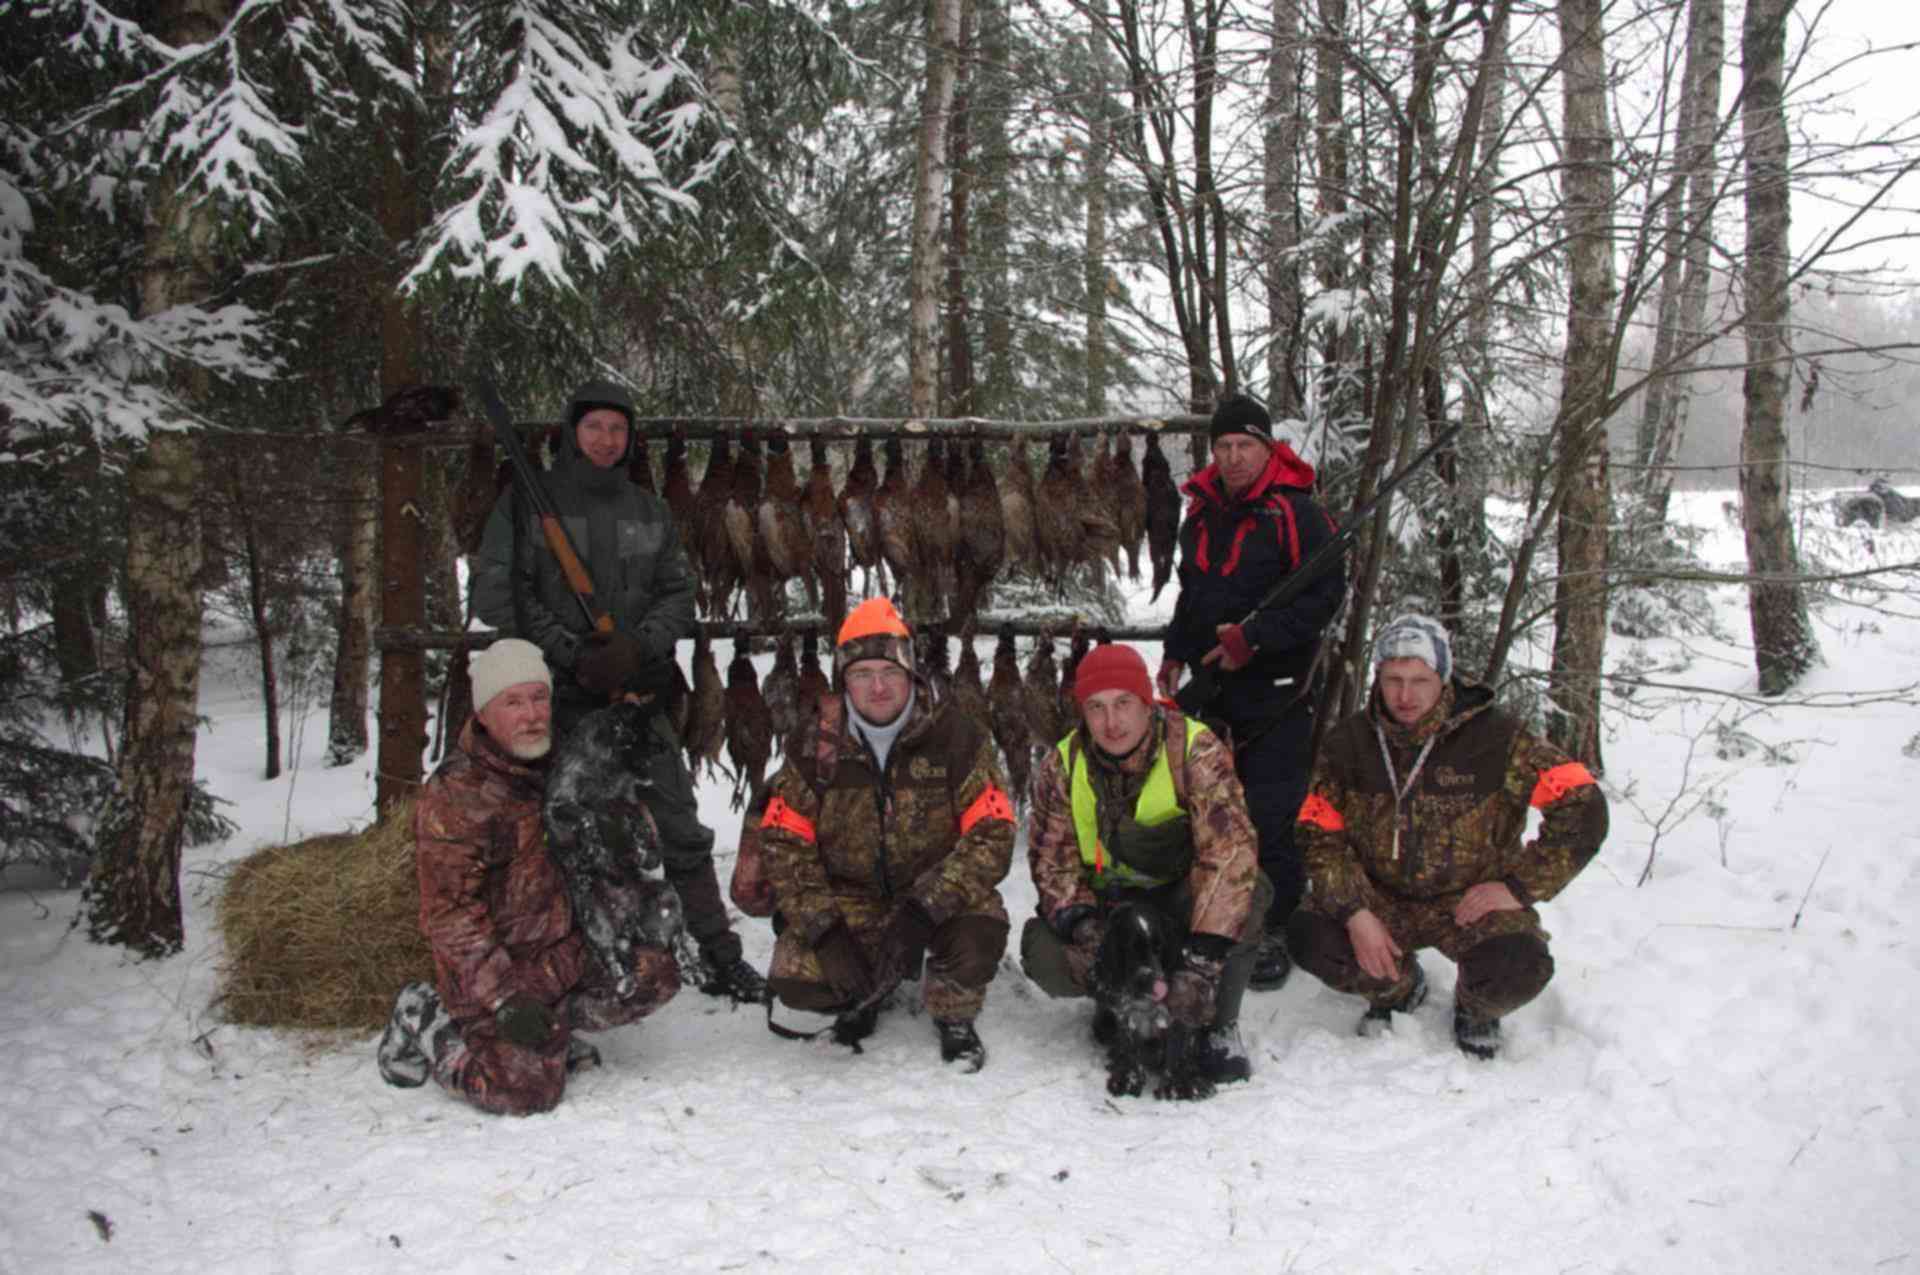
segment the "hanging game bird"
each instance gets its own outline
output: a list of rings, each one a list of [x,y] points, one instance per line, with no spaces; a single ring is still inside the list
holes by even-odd
[[[656,489],[650,461],[648,444],[646,439],[635,434],[630,439],[628,470],[629,482],[649,493],[655,493]]]
[[[762,696],[767,708],[772,731],[772,746],[778,750],[791,735],[797,725],[800,686],[794,639],[791,630],[783,630],[777,642],[774,663],[761,688]]]
[[[704,762],[708,776],[714,774],[725,739],[725,695],[715,657],[705,631],[701,630],[695,634],[692,686],[687,721],[683,736],[683,746],[688,756],[690,770],[696,773]]]
[[[677,430],[669,437],[664,465],[663,494],[684,551],[698,564],[699,547],[696,535],[695,497],[688,461],[685,435]]]
[[[759,787],[771,755],[772,725],[769,708],[757,685],[755,671],[741,641],[736,638],[735,653],[727,674],[725,737],[727,753],[734,770],[733,810],[741,810],[747,792]]]
[[[1035,513],[1036,497],[1026,438],[1013,440],[1005,478],[999,485],[1004,536],[1004,563],[1008,570],[1037,574],[1043,566],[1037,547]]]
[[[1156,600],[1173,572],[1181,512],[1179,493],[1173,481],[1170,464],[1161,449],[1158,435],[1150,433],[1147,438],[1142,470],[1146,499],[1146,532],[1153,569],[1153,585],[1152,600]]]
[[[1107,486],[1110,454],[1106,436],[1102,435],[1102,452],[1096,456],[1090,478],[1085,475],[1078,433],[1069,434],[1067,461],[1068,479],[1078,498],[1076,508],[1081,536],[1081,562],[1091,565],[1100,564],[1112,566],[1117,575],[1120,537],[1117,519],[1113,507],[1113,494]]]
[[[722,516],[733,570],[746,589],[749,618],[764,618],[773,611],[773,583],[758,549],[757,516],[762,490],[759,442],[749,433],[743,437],[740,450],[734,461],[731,489]]]
[[[881,561],[877,522],[873,503],[878,481],[870,438],[863,434],[856,439],[853,462],[846,481],[838,497],[838,509],[847,534],[847,547],[853,563],[871,573]]]
[[[1024,703],[1026,720],[1032,744],[1042,748],[1054,746],[1066,732],[1060,723],[1059,704],[1059,679],[1053,653],[1053,636],[1050,630],[1043,630],[1035,645],[1035,649],[1026,669]]]
[[[1057,698],[1058,706],[1055,720],[1061,736],[1065,735],[1077,717],[1079,710],[1074,690],[1078,666],[1091,647],[1090,636],[1077,618],[1073,624],[1069,655],[1061,671]]]
[[[955,558],[956,588],[952,616],[968,622],[975,616],[1005,556],[1006,542],[1002,500],[985,455],[985,442],[976,438],[971,445],[971,469],[960,489],[960,535]]]
[[[1127,574],[1130,581],[1139,582],[1141,541],[1145,532],[1147,512],[1146,492],[1132,455],[1132,439],[1122,432],[1115,441],[1109,472],[1109,486],[1120,537],[1121,547],[1127,557]]]
[[[819,651],[819,635],[817,630],[808,629],[800,664],[797,703],[798,730],[803,734],[818,719],[820,701],[832,694],[831,684],[822,669]]]
[[[1083,496],[1070,469],[1067,435],[1057,434],[1050,439],[1048,464],[1038,487],[1035,510],[1036,545],[1046,576],[1056,589],[1061,586],[1068,571],[1084,559],[1085,549],[1078,507]]]
[[[906,595],[908,615],[929,618],[943,614],[954,555],[958,516],[957,505],[951,504],[945,473],[945,441],[937,435],[928,441],[921,473],[908,498],[912,514],[909,520],[916,568],[914,577],[919,583],[919,597],[910,590]]]
[[[771,614],[784,614],[786,582],[799,577],[812,607],[818,608],[818,588],[812,573],[812,544],[801,503],[801,494],[788,441],[782,432],[769,437],[765,492],[758,507],[756,559],[757,572],[770,580]]]
[[[846,614],[848,536],[836,502],[825,444],[817,435],[810,442],[811,464],[808,480],[801,496],[801,506],[807,530],[811,571],[819,581],[821,610],[829,631],[837,632]]]
[[[936,702],[944,702],[951,693],[952,676],[950,671],[944,626],[936,622],[923,625],[915,638],[917,666],[931,688]]]
[[[707,465],[695,499],[695,533],[702,576],[707,586],[707,610],[710,615],[725,615],[730,608],[732,597],[740,581],[728,535],[725,511],[732,494],[734,464],[729,439],[717,435],[712,442]]]
[[[903,449],[899,437],[890,437],[884,444],[886,470],[872,501],[880,557],[893,574],[896,592],[906,593],[917,566],[915,537],[912,528],[915,514],[910,506]]]
[[[951,679],[949,694],[953,703],[962,713],[986,727],[991,728],[991,709],[983,683],[973,628],[970,622],[961,632],[959,640],[961,653],[958,665]]]
[[[1025,695],[1020,676],[1013,632],[1010,626],[1003,626],[999,633],[987,695],[992,732],[1001,752],[1016,799],[1025,800],[1032,755],[1032,742],[1025,712]]]

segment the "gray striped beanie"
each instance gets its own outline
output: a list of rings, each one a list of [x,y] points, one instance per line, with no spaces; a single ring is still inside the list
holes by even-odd
[[[1373,650],[1373,665],[1375,674],[1386,660],[1402,658],[1417,658],[1427,663],[1444,682],[1451,676],[1452,662],[1450,638],[1446,629],[1435,619],[1417,614],[1408,614],[1393,619],[1377,636]]]

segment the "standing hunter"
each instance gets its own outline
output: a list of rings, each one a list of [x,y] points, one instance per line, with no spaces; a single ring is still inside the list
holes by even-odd
[[[1268,991],[1283,985],[1292,969],[1284,939],[1286,922],[1300,902],[1306,883],[1293,827],[1310,777],[1314,693],[1310,683],[1323,633],[1342,603],[1346,585],[1344,563],[1320,575],[1287,605],[1252,613],[1257,603],[1337,533],[1329,514],[1311,495],[1316,473],[1285,441],[1276,441],[1268,411],[1251,397],[1235,394],[1218,403],[1209,424],[1213,461],[1182,488],[1190,500],[1180,532],[1180,592],[1165,637],[1165,656],[1157,677],[1161,694],[1172,697],[1189,665],[1205,666],[1219,675],[1219,694],[1197,713],[1229,740],[1259,843],[1259,865],[1274,888],[1249,986]]]
[[[675,645],[695,633],[695,577],[665,502],[631,482],[627,474],[635,409],[628,391],[607,381],[582,384],[570,400],[562,444],[543,484],[593,584],[595,602],[613,618],[612,631],[594,631],[581,613],[570,586],[516,487],[503,495],[490,514],[472,570],[471,610],[483,623],[537,644],[554,672],[553,714],[555,737],[562,740],[584,716],[618,693],[650,698],[660,708],[651,721],[664,746],[653,750],[644,780],[649,786],[648,806],[660,831],[667,879],[681,896],[687,927],[702,953],[701,992],[753,1004],[765,999],[766,980],[743,959],[741,941],[732,929],[713,862],[714,832],[699,821],[691,774],[667,710],[677,687]]]

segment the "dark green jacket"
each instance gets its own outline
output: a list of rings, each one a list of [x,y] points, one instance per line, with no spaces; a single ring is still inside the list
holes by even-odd
[[[695,577],[665,502],[631,483],[622,467],[600,471],[582,455],[569,436],[552,470],[542,476],[548,493],[592,581],[596,605],[610,613],[617,627],[638,639],[648,659],[672,658],[676,641],[695,633]],[[511,489],[495,503],[472,566],[470,608],[483,623],[539,644],[557,675],[555,692],[581,694],[571,677],[583,636],[591,629],[530,512]]]

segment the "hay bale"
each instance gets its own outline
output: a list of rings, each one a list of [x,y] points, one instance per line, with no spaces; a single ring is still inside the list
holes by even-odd
[[[410,804],[361,833],[322,835],[293,845],[263,848],[234,866],[218,903],[217,922],[225,944],[221,996],[227,1018],[236,1023],[274,1027],[374,1030],[386,1024],[397,991],[408,981],[433,978],[432,959],[418,922],[419,899]]]

